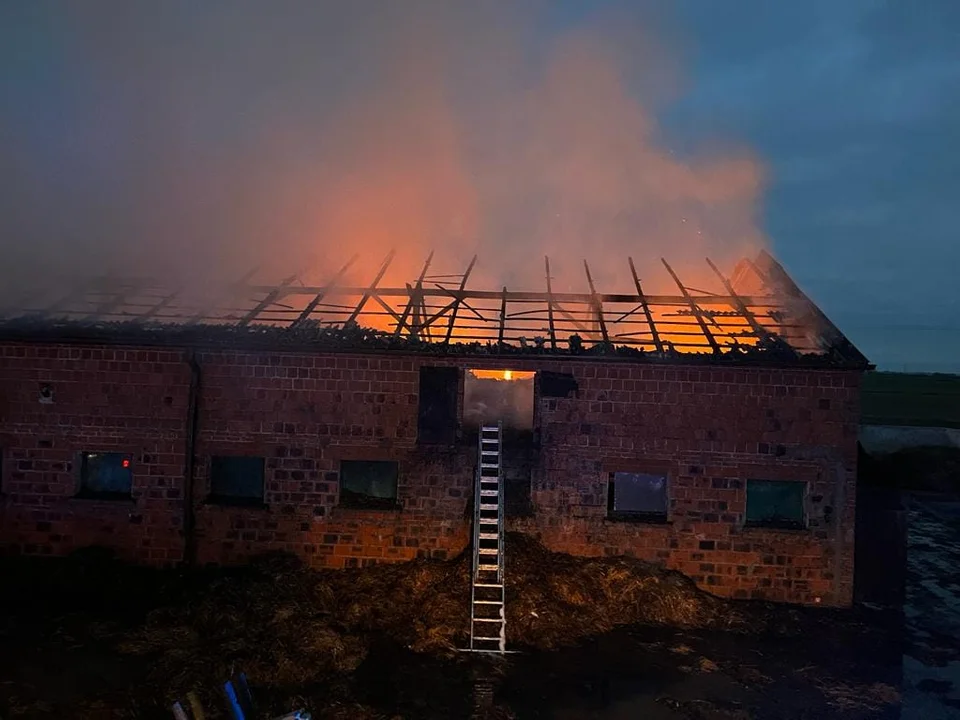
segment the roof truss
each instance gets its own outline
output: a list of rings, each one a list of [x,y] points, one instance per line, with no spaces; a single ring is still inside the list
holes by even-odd
[[[397,253],[390,251],[367,284],[346,283],[344,279],[359,259],[354,255],[322,286],[304,285],[295,274],[274,284],[253,283],[254,269],[222,291],[219,301],[204,307],[190,307],[182,288],[172,288],[142,279],[123,281],[108,276],[61,293],[54,301],[32,308],[9,308],[4,314],[6,322],[68,320],[87,323],[198,324],[287,327],[301,331],[310,327],[344,327],[354,324],[423,342],[522,345],[530,343],[553,350],[577,335],[582,346],[627,346],[657,352],[704,352],[716,354],[726,349],[772,342],[795,353],[825,353],[842,347],[852,360],[864,358],[795,284],[779,264],[764,252],[739,267],[753,274],[763,294],[742,295],[712,261],[705,260],[723,288],[723,294],[705,292],[686,285],[666,259],[661,262],[679,290],[675,295],[646,295],[632,257],[628,261],[635,293],[600,293],[588,263],[584,260],[585,292],[558,292],[554,289],[549,257],[545,258],[545,290],[536,291],[472,289],[468,286],[478,258],[474,256],[460,274],[430,275],[434,254],[430,253],[417,277],[400,285],[383,282]]]

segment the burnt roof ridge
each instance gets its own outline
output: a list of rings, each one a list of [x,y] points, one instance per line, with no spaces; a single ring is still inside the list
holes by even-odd
[[[550,349],[543,343],[516,345],[491,341],[436,343],[352,324],[342,328],[325,327],[313,320],[296,327],[181,324],[128,320],[115,322],[21,318],[0,322],[0,342],[38,342],[46,344],[98,344],[135,346],[290,352],[297,351],[347,353],[521,358],[610,360],[657,364],[679,364],[789,366],[839,368],[863,368],[862,363],[852,362],[848,354],[833,351],[822,354],[797,352],[777,339],[759,341],[756,345],[732,343],[719,352],[679,352],[668,342],[663,353],[624,345],[598,343],[585,348],[578,335],[571,335],[565,348]]]

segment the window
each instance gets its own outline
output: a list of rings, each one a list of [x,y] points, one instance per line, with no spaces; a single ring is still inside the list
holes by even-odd
[[[264,504],[265,478],[265,462],[263,457],[239,456],[215,456],[211,458],[210,475],[210,491],[209,502],[230,505],[260,505]]]
[[[790,481],[748,480],[746,502],[746,525],[756,527],[801,528],[805,526],[804,503],[806,484],[802,482]]]
[[[457,406],[459,387],[459,372],[457,368],[423,367],[420,370],[418,427],[418,442],[422,444],[452,445],[456,443],[458,424]]]
[[[82,452],[81,456],[80,469],[80,496],[108,499],[127,499],[131,498],[132,482],[132,458],[129,454],[111,453]]]
[[[578,383],[572,374],[547,371],[542,371],[538,373],[539,392],[540,397],[548,397],[563,398],[576,396],[578,389]]]
[[[477,429],[484,423],[496,424],[499,420],[507,428],[529,433],[533,429],[534,413],[534,372],[504,370],[466,370],[464,379],[463,423],[466,428]]]
[[[394,509],[398,508],[397,491],[399,468],[398,463],[394,461],[377,461],[343,460],[340,469],[340,505],[347,507],[377,509]]]
[[[623,472],[615,472],[610,475],[608,491],[608,516],[614,519],[660,522],[667,520],[667,475],[658,474]]]

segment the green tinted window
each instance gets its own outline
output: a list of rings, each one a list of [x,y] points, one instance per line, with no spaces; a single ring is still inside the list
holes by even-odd
[[[85,495],[124,498],[131,496],[132,480],[132,456],[119,453],[105,453],[83,452],[81,456],[80,472],[81,476],[80,494]]]
[[[264,500],[265,460],[261,457],[235,456],[215,456],[211,458],[210,475],[210,502],[230,504],[262,504]]]
[[[747,480],[746,525],[784,527],[802,527],[804,523],[804,505],[805,483],[792,481]]]
[[[398,463],[394,461],[375,461],[343,460],[340,466],[340,504],[345,506],[377,508],[392,508],[397,507]]]

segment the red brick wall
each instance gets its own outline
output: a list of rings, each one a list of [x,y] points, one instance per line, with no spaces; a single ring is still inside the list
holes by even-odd
[[[624,367],[597,365],[576,370],[580,384],[577,399],[541,399],[543,445],[541,471],[534,483],[534,500],[540,507],[561,509],[520,524],[552,548],[585,555],[624,554],[664,563],[693,577],[702,586],[720,595],[842,605],[851,603],[852,593],[857,428],[859,415],[859,374],[848,372],[706,368]],[[670,489],[669,524],[655,526],[606,520],[606,480],[611,470],[641,471],[667,469]],[[807,480],[809,528],[803,531],[744,528],[745,482],[749,479]]]
[[[530,359],[485,363],[491,368],[572,372],[580,385],[577,398],[539,399],[542,448],[532,482],[537,516],[514,522],[515,528],[539,535],[550,548],[584,554],[630,554],[682,569],[717,594],[846,605],[851,597],[858,377],[854,372],[675,367],[581,360],[542,362]],[[197,355],[202,371],[195,485],[197,560],[233,564],[265,550],[289,550],[318,566],[342,567],[425,556],[442,557],[463,549],[468,539],[467,501],[472,489],[473,447],[442,451],[417,449],[416,438],[419,366],[455,362],[428,358],[207,351]],[[190,373],[183,353],[170,351],[0,344],[0,446],[5,449],[0,544],[15,552],[57,554],[94,542],[114,547],[125,556],[152,563],[174,562],[182,557],[183,473]],[[670,523],[654,526],[606,520],[606,478],[611,470],[653,467],[669,469]],[[810,529],[790,532],[743,528],[745,478],[808,480]],[[338,507],[338,461],[350,458],[399,460],[401,512],[356,510]],[[265,507],[238,508],[207,504],[209,457],[216,454],[257,454],[267,458]],[[84,449],[135,452],[134,503],[75,500],[77,454]],[[49,382],[55,391],[54,404],[41,405],[36,397],[40,382]],[[460,366],[483,367],[484,363],[460,361]]]
[[[182,480],[184,464],[184,431],[189,373],[180,352],[149,350],[0,344],[0,447],[3,451],[0,544],[27,554],[61,554],[83,546],[99,544],[115,548],[124,558],[149,563],[172,563],[181,557]],[[133,501],[101,501],[76,498],[79,480],[78,459],[83,451],[132,453],[134,457]],[[54,393],[52,404],[39,403],[40,385],[49,383]]]

